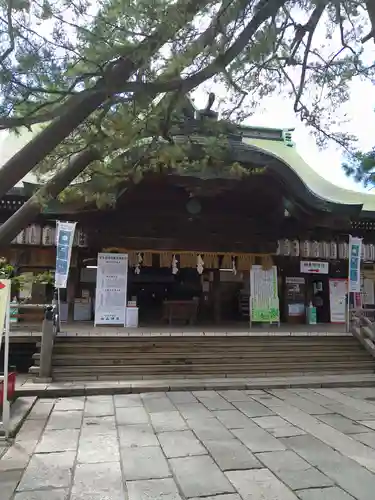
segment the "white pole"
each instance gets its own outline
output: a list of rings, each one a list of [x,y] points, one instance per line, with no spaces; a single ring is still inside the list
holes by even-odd
[[[350,282],[350,276],[351,248],[351,235],[349,235],[348,256],[348,265],[347,294],[347,303],[346,308],[347,306],[346,321],[346,330],[348,334],[350,331],[350,287],[351,289]]]
[[[5,322],[5,326],[4,359],[4,368],[3,391],[3,408],[2,415],[3,425],[5,433],[5,438],[8,439],[9,435],[10,409],[10,404],[8,400],[8,376],[9,372],[8,368],[9,360],[9,342],[10,320],[10,304],[11,286],[9,282],[8,289],[8,294],[6,310]]]
[[[57,288],[57,293],[58,303],[57,307],[58,317],[58,325],[55,326],[58,326],[58,331],[61,332],[61,309],[60,292],[60,288]]]

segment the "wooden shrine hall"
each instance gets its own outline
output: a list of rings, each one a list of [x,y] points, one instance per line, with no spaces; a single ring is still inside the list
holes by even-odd
[[[52,357],[52,377],[57,380],[189,376],[235,376],[267,374],[305,373],[372,372],[375,361],[346,330],[346,297],[348,270],[348,235],[363,237],[361,306],[375,309],[375,195],[342,189],[321,178],[298,154],[290,130],[238,126],[226,133],[225,165],[220,168],[213,162],[194,168],[145,173],[140,182],[122,185],[115,193],[115,203],[102,210],[81,200],[68,204],[53,203],[2,252],[7,260],[15,265],[18,274],[31,275],[56,268],[56,220],[77,222],[67,289],[61,291],[62,335],[56,336]],[[94,327],[99,263],[98,254],[128,255],[125,308],[138,311],[126,328]],[[13,308],[20,312],[24,304],[50,303],[53,293],[53,286],[37,284],[14,292]],[[0,202],[0,222],[5,220],[32,195],[35,188],[30,182],[11,190]],[[173,137],[182,142],[190,133],[203,141],[198,118],[189,117]],[[31,373],[39,374],[40,355],[37,351]],[[27,329],[27,319],[12,323],[13,328]],[[265,332],[278,330],[278,336],[264,336]],[[333,323],[335,336],[329,336],[329,323]]]

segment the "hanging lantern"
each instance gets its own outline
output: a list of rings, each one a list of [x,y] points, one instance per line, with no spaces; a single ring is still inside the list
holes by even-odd
[[[137,256],[137,263],[135,269],[135,274],[139,275],[140,273],[141,266],[143,261],[143,258],[141,253],[138,253]]]
[[[306,240],[303,240],[300,247],[300,253],[301,257],[307,258],[310,257],[310,241]]]
[[[200,254],[197,257],[197,270],[198,274],[202,274],[204,270],[204,262]]]
[[[331,259],[337,259],[337,243],[333,241],[331,241],[330,244],[330,254],[329,254]]]
[[[175,254],[174,254],[172,258],[171,266],[172,268],[172,274],[175,275],[178,273],[178,261]]]
[[[298,240],[292,240],[291,245],[291,256],[299,257],[300,253],[300,244]]]
[[[232,270],[234,275],[238,274],[237,273],[236,262],[236,258],[234,257],[232,257]]]

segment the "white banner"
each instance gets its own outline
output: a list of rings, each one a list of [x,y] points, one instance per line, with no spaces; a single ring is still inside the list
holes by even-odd
[[[66,288],[69,273],[71,254],[76,226],[77,222],[63,222],[57,221],[56,224],[57,233],[56,244],[56,260],[55,283],[55,288]]]
[[[361,280],[360,271],[361,255],[362,239],[349,236],[349,292],[361,292]]]
[[[348,289],[348,283],[347,279],[330,279],[329,282],[330,309],[330,319],[331,323],[340,323],[344,324],[346,321],[346,297]]]
[[[128,258],[128,254],[98,253],[98,262],[96,286],[95,311],[95,325],[99,324],[116,325],[126,325],[127,288]]]

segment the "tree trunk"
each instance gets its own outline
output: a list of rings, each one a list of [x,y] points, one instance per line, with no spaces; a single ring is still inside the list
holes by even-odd
[[[108,84],[113,88],[127,81],[134,72],[145,64],[148,59],[154,54],[178,31],[192,19],[203,6],[207,4],[207,0],[181,0],[176,4],[172,6],[173,11],[167,21],[161,24],[154,34],[148,37],[133,50],[131,55],[127,55],[116,64],[109,68],[91,91],[84,91],[69,98],[65,104],[63,113],[50,124],[19,151],[0,168],[0,199],[18,182],[40,162],[79,125],[108,98],[111,93],[107,88]],[[170,18],[176,22],[171,23]],[[182,11],[186,15],[181,15]]]
[[[19,234],[22,229],[32,222],[35,217],[41,212],[46,203],[52,199],[56,198],[60,192],[66,188],[90,163],[101,158],[99,152],[92,148],[80,153],[73,157],[69,164],[57,173],[42,187],[19,209],[0,227],[0,248],[8,246],[15,237]]]

